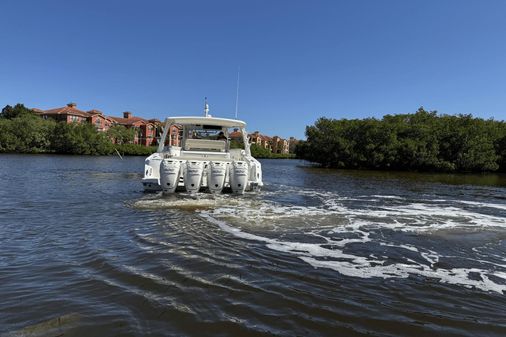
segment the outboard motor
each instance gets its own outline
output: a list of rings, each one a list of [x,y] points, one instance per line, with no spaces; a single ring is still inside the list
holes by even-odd
[[[176,160],[164,159],[160,166],[160,184],[164,193],[174,193],[177,187],[179,182],[180,170],[180,162]]]
[[[187,161],[186,166],[184,172],[184,183],[186,190],[190,193],[195,193],[199,191],[201,185],[204,165],[204,163],[200,161]]]
[[[221,193],[224,185],[227,170],[227,166],[226,162],[210,162],[208,167],[207,178],[207,184],[209,189],[211,193]]]
[[[246,162],[242,161],[233,161],[229,169],[230,179],[230,185],[232,189],[233,193],[239,194],[243,194],[247,186],[248,180],[248,174],[249,168]]]

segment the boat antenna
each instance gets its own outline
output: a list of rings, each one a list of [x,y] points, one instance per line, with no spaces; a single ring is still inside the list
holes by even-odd
[[[238,111],[239,93],[240,75],[240,65],[238,68],[237,80],[236,91],[236,96],[235,113],[235,117],[237,120],[238,115]]]
[[[209,110],[209,106],[207,102],[207,97],[205,97],[204,108],[204,113],[205,117],[208,117]]]

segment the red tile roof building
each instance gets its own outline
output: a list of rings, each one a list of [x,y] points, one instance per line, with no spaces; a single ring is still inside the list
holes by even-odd
[[[114,125],[121,125],[127,128],[131,128],[136,130],[133,143],[147,146],[156,145],[161,136],[162,124],[159,120],[155,119],[148,120],[143,118],[133,116],[132,112],[124,112],[122,117],[105,116],[101,111],[95,109],[87,111],[78,110],[76,103],[70,103],[63,107],[45,110],[35,108],[31,109],[38,115],[45,119],[49,118],[68,123],[90,123],[96,127],[98,131],[104,132]],[[260,134],[259,131],[256,131],[248,136],[250,143],[255,144],[261,147],[268,149],[274,153],[292,153],[298,141],[292,137],[288,141],[277,136],[271,137]],[[182,128],[176,125],[172,125],[170,131],[166,146],[170,141],[173,146],[179,146],[182,138]],[[237,129],[229,134],[229,138],[239,142],[243,141],[241,132]]]
[[[254,132],[255,133],[249,134],[250,143],[255,144],[259,146],[269,150],[272,151],[271,137],[264,135],[260,134],[258,130]]]
[[[75,103],[70,103],[63,107],[46,110],[36,109],[38,108],[32,109],[35,113],[45,119],[50,118],[59,121],[63,121],[67,123],[80,123],[87,122],[92,124],[96,126],[98,131],[106,131],[113,125],[113,121],[110,117],[104,116],[102,112],[98,110],[91,110],[86,112],[78,109],[77,108]]]
[[[228,137],[229,139],[241,142],[243,141],[243,136],[241,132],[236,129],[228,134]]]
[[[159,123],[154,120],[150,121],[139,117],[134,117],[131,112],[124,112],[122,117],[110,117],[116,125],[122,125],[128,128],[132,128],[136,130],[136,132],[134,140],[134,144],[140,144],[146,146],[156,145],[157,141],[157,137],[159,134]]]
[[[271,140],[271,144],[272,150],[270,150],[274,153],[288,154],[289,152],[289,143],[288,141],[277,136],[273,136]]]
[[[156,145],[157,139],[160,135],[161,126],[161,122],[155,119],[147,120],[143,118],[133,116],[131,112],[124,112],[123,117],[118,117],[106,116],[100,111],[95,109],[87,111],[78,110],[76,103],[70,103],[63,107],[46,110],[37,109],[37,108],[32,109],[35,113],[45,119],[50,118],[59,121],[69,123],[89,123],[95,126],[98,131],[102,132],[106,131],[111,127],[115,125],[122,125],[128,128],[132,128],[136,130],[134,144],[140,144],[145,146]]]
[[[297,145],[299,142],[300,141],[293,137],[290,137],[288,143],[289,141],[289,153],[295,153],[295,149]]]

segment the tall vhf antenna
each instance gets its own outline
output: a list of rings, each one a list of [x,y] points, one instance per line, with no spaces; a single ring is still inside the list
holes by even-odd
[[[235,117],[237,120],[238,115],[238,111],[239,93],[240,75],[240,65],[238,68],[236,91],[236,96],[235,113]]]
[[[207,102],[207,97],[205,97],[204,106],[204,113],[205,117],[209,117],[209,106]]]

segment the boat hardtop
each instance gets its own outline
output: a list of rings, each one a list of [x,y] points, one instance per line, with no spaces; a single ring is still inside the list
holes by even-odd
[[[201,124],[217,126],[230,127],[240,127],[244,128],[247,124],[243,121],[234,119],[222,118],[218,118],[208,115],[207,117],[197,116],[188,116],[172,117],[168,117],[165,121],[165,123],[176,124],[197,124],[195,125]]]

